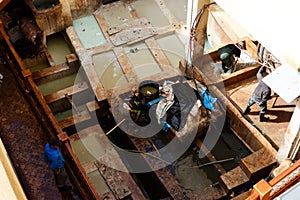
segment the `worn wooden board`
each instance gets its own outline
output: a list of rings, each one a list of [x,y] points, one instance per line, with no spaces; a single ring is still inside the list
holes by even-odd
[[[107,32],[110,36],[110,39],[113,44],[113,45],[118,46],[125,44],[132,44],[146,39],[150,37],[155,35],[156,33],[155,29],[151,26],[150,22],[145,18],[141,18],[115,27],[110,27]]]

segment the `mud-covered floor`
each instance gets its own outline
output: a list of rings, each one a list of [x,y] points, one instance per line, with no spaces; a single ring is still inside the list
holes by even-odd
[[[267,105],[268,109],[266,115],[270,117],[270,120],[265,122],[259,122],[259,106],[255,104],[251,108],[250,113],[245,116],[251,123],[259,129],[272,144],[276,148],[280,147],[281,142],[284,141],[284,137],[289,123],[292,115],[295,108],[295,102],[287,103],[280,97],[277,98],[272,90],[272,99],[268,101]],[[230,86],[226,88],[228,96],[235,102],[242,112],[246,106],[248,101],[252,94],[257,84],[257,80],[256,77],[252,77]]]
[[[0,64],[0,72],[4,77],[0,86],[0,92],[1,96],[0,101],[0,135],[12,162],[22,186],[28,199],[33,200],[57,200],[61,199],[61,195],[55,185],[54,177],[52,171],[46,170],[43,158],[43,148],[47,140],[42,128],[25,97],[23,95],[23,91],[18,86],[18,84],[8,66]],[[78,197],[73,195],[75,199],[79,199]]]

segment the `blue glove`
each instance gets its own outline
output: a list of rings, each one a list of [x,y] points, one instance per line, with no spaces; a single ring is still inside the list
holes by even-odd
[[[164,121],[163,123],[163,127],[162,128],[164,132],[168,132],[169,128],[171,127],[168,123]]]
[[[146,104],[148,106],[146,107],[150,107],[154,104],[157,103],[162,99],[166,97],[163,96],[161,96],[151,101]]]

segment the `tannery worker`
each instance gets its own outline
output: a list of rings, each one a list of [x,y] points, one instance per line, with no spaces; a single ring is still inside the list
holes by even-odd
[[[266,67],[264,66],[262,66],[259,70],[257,74],[257,78],[259,82],[254,91],[250,99],[249,100],[245,109],[243,112],[243,114],[245,114],[249,113],[250,109],[250,107],[256,103],[260,108],[259,118],[260,122],[266,121],[269,120],[269,117],[265,116],[265,114],[267,110],[267,102],[270,98],[271,100],[271,89],[262,81],[263,77],[263,74],[266,73]]]

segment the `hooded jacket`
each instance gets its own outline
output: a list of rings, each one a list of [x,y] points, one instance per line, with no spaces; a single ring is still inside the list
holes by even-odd
[[[59,149],[57,148],[51,148],[48,142],[45,146],[44,153],[44,159],[46,163],[49,163],[50,161],[49,168],[52,169],[56,169],[63,168],[64,166],[64,159]]]

